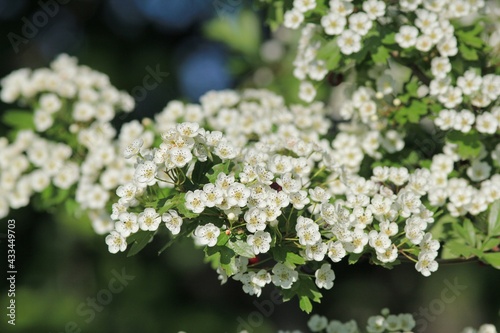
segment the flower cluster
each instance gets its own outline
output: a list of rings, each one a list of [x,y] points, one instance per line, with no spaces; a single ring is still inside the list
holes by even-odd
[[[316,314],[311,317],[308,322],[308,327],[311,332],[316,332],[337,333],[341,332],[348,333],[359,333],[363,332],[372,333],[381,333],[400,332],[411,333],[416,327],[416,322],[412,315],[407,313],[395,314],[391,314],[389,310],[388,308],[382,309],[381,314],[369,317],[364,329],[360,328],[355,320],[351,320],[343,323],[337,320],[328,320],[325,316],[321,316]],[[477,330],[469,327],[463,329],[461,333],[497,333],[495,326],[491,324],[482,324]],[[303,333],[299,330],[287,331],[281,330],[277,333]]]
[[[113,225],[109,223],[108,204],[120,184],[132,178],[135,167],[122,158],[117,158],[124,146],[128,145],[131,139],[142,135],[150,145],[154,139],[151,131],[147,136],[142,125],[137,120],[123,125],[122,131],[117,140],[115,131],[110,122],[115,116],[118,110],[131,111],[134,105],[133,99],[128,94],[119,91],[111,85],[107,76],[82,65],[78,65],[76,58],[62,54],[51,63],[50,67],[33,70],[25,69],[17,70],[1,80],[2,86],[1,97],[3,102],[10,103],[16,102],[24,107],[28,106],[32,110],[26,111],[17,110],[7,111],[3,118],[13,129],[13,139],[11,143],[6,137],[1,138],[0,149],[3,157],[0,168],[1,183],[0,204],[0,216],[6,216],[11,208],[15,209],[28,205],[33,194],[38,194],[37,200],[42,208],[48,209],[53,205],[65,203],[68,209],[70,201],[78,204],[76,210],[87,212],[97,233],[107,233]]]
[[[111,253],[126,250],[127,243],[138,244],[136,235],[143,233],[156,234],[162,221],[173,237],[192,236],[196,244],[205,248],[208,259],[213,262],[223,283],[230,277],[241,282],[244,291],[252,295],[260,295],[263,287],[271,283],[294,296],[298,292],[293,286],[298,281],[312,281],[316,288],[331,289],[336,277],[331,265],[347,257],[354,262],[363,256],[380,265],[394,265],[405,259],[415,262],[416,270],[427,276],[438,268],[437,258],[440,244],[427,230],[434,222],[434,214],[425,204],[425,198],[435,189],[430,169],[377,166],[368,177],[359,176],[359,164],[354,167],[342,159],[342,146],[351,147],[346,133],[339,133],[330,145],[317,131],[305,126],[297,127],[297,119],[289,116],[295,111],[280,105],[279,118],[272,112],[267,112],[268,131],[233,133],[231,126],[208,130],[194,122],[175,123],[187,114],[182,110],[197,110],[199,119],[207,126],[224,111],[210,110],[208,106],[223,102],[244,109],[257,96],[262,96],[258,103],[253,101],[253,111],[269,99],[278,101],[270,93],[247,91],[239,95],[227,92],[209,94],[203,97],[201,106],[170,102],[156,126],[165,129],[160,146],[142,150],[142,140],[136,140],[124,150],[125,157],[136,160],[133,179],[117,189],[119,199],[113,206],[114,229],[105,240]],[[285,135],[293,130],[295,135]],[[258,263],[249,263],[250,258]]]

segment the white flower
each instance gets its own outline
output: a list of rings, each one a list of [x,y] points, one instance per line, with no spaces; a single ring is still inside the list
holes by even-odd
[[[298,280],[298,272],[286,266],[282,263],[277,263],[272,270],[273,275],[272,276],[272,280],[273,284],[284,289],[289,289],[293,286],[291,285]]]
[[[40,107],[45,111],[51,113],[57,112],[60,108],[61,108],[62,104],[58,96],[54,94],[50,93],[48,93],[42,95],[39,100]]]
[[[46,111],[41,109],[37,109],[36,111],[35,109],[33,121],[35,125],[36,130],[39,132],[43,132],[50,128],[53,124],[54,121],[51,114],[50,113]]]
[[[341,34],[344,30],[347,21],[345,17],[338,14],[334,12],[329,12],[329,13],[321,18],[321,24],[324,29],[326,34],[329,35],[337,35]]]
[[[108,246],[108,248],[109,252],[114,254],[120,251],[121,252],[125,251],[127,247],[126,239],[119,233],[116,231],[111,231],[111,233],[107,236],[106,237],[105,241]]]
[[[254,233],[257,231],[263,231],[266,227],[266,215],[263,211],[256,207],[251,207],[244,215],[244,219],[247,223],[246,222],[246,227],[248,231]]]
[[[445,57],[436,57],[432,59],[431,64],[431,71],[435,78],[438,79],[444,79],[451,70],[452,68],[449,58]]]
[[[435,124],[442,130],[447,130],[453,127],[455,123],[455,120],[457,116],[457,111],[453,110],[444,109],[439,112],[438,116],[434,121]]]
[[[206,197],[207,197],[206,193],[201,190],[195,190],[194,192],[192,191],[188,191],[185,195],[185,204],[186,208],[197,214],[202,213],[205,208]]]
[[[324,258],[328,250],[328,246],[320,240],[318,242],[312,245],[307,245],[305,251],[305,257],[307,260],[322,261]]]
[[[95,108],[91,104],[84,102],[77,102],[73,107],[73,117],[75,121],[81,122],[85,122],[89,121],[94,117],[95,113]]]
[[[346,257],[346,252],[341,242],[340,241],[336,241],[334,242],[330,242],[328,246],[328,250],[327,254],[330,259],[334,262],[340,262],[342,258]]]
[[[454,36],[441,40],[437,45],[437,48],[439,52],[442,57],[450,57],[454,56],[458,53],[457,40]]]
[[[140,150],[140,149],[143,145],[144,142],[143,139],[139,138],[140,139],[135,139],[131,144],[127,146],[123,153],[124,158],[128,159],[129,158],[138,154]]]
[[[390,169],[389,180],[395,184],[396,185],[400,186],[407,182],[409,178],[409,173],[407,168],[403,167],[390,167]]]
[[[451,87],[447,89],[445,93],[439,95],[438,98],[439,102],[443,103],[443,105],[447,108],[453,108],[455,107],[462,102],[463,99],[461,90],[458,86],[453,88]]]
[[[293,5],[293,7],[301,12],[306,12],[311,10],[315,8],[316,6],[316,0],[294,0]]]
[[[270,234],[268,232],[262,231],[258,231],[253,234],[254,235],[249,235],[247,238],[247,242],[252,248],[255,255],[257,255],[260,253],[265,253],[269,251],[270,247],[270,243],[272,239]]]
[[[455,120],[453,128],[464,133],[468,133],[471,129],[475,119],[474,115],[471,111],[464,109],[462,110],[456,114]]]
[[[176,128],[179,134],[186,137],[190,137],[192,138],[198,136],[199,124],[197,123],[183,122],[185,123],[178,124],[177,123]]]
[[[222,203],[224,196],[223,197],[224,192],[219,188],[214,185],[215,184],[208,183],[203,186],[203,191],[206,195],[205,204],[206,207],[213,207]]]
[[[367,234],[362,230],[364,229],[355,229],[351,234],[352,240],[343,244],[345,249],[347,252],[356,253],[360,253],[363,251],[364,247],[368,242],[369,239]]]
[[[339,47],[341,52],[346,55],[349,55],[353,53],[356,53],[361,50],[362,45],[361,44],[361,36],[353,31],[348,29],[343,31],[337,39],[337,43]]]
[[[492,114],[489,112],[483,112],[483,113],[477,116],[476,119],[476,128],[478,132],[483,133],[490,134],[494,134],[498,131],[499,123],[496,117]]]
[[[115,230],[120,233],[123,237],[127,237],[131,234],[136,233],[139,229],[138,219],[137,215],[138,214],[125,212],[120,214],[119,219],[120,221],[116,222],[115,225]]]
[[[375,0],[369,0],[363,2],[362,7],[368,16],[370,20],[374,20],[385,15],[386,6],[384,2],[383,1]]]
[[[379,233],[375,230],[373,230],[368,233],[369,239],[369,245],[376,250],[377,253],[383,253],[392,245],[388,235],[381,232]]]
[[[320,332],[324,330],[327,326],[328,325],[328,321],[326,317],[315,314],[316,315],[311,316],[307,324],[309,328],[312,332]]]
[[[313,223],[308,223],[304,225],[304,226],[297,230],[297,235],[299,239],[299,243],[302,245],[313,245],[317,243],[317,242],[321,240],[321,234],[320,234],[318,225],[316,223],[312,222]],[[297,226],[301,225],[299,224],[300,220],[299,220]],[[300,219],[301,217],[298,218]]]
[[[457,82],[457,86],[462,89],[463,94],[466,95],[470,95],[475,92],[476,92],[481,88],[482,80],[481,76],[477,75],[475,71],[472,69],[468,69],[463,75],[463,76],[458,77]]]
[[[489,163],[476,160],[474,160],[471,165],[467,170],[466,172],[469,178],[473,181],[478,182],[487,179],[490,175],[491,169],[492,169]]]
[[[418,34],[418,29],[412,26],[404,25],[402,26],[401,26],[398,33],[397,32],[395,36],[395,40],[401,48],[408,48],[414,46],[416,43],[417,38]]]
[[[183,221],[182,219],[175,210],[169,210],[168,212],[163,214],[162,217],[162,221],[165,222],[166,227],[170,230],[173,235],[177,235],[180,232]]]
[[[247,204],[248,196],[249,198],[251,192],[249,188],[247,188],[244,184],[238,183],[235,182],[229,186],[226,192],[226,198],[227,204],[230,206],[234,206],[243,207]]]
[[[354,7],[352,3],[347,1],[339,0],[330,0],[329,4],[331,13],[332,12],[337,13],[342,16],[346,17],[352,13],[354,9]]]
[[[303,81],[300,83],[299,92],[299,98],[304,101],[309,103],[313,101],[316,95],[316,89],[312,83],[308,81]]]
[[[151,161],[145,161],[145,162],[138,165],[135,171],[134,178],[137,182],[141,183],[145,183],[148,185],[152,185],[154,184],[156,180],[155,179],[157,171],[157,167],[155,163]]]
[[[149,231],[153,231],[157,230],[159,225],[161,221],[161,218],[154,208],[146,208],[143,212],[139,214],[138,219],[139,226],[141,230]]]
[[[373,24],[372,21],[366,13],[362,12],[358,12],[353,14],[349,17],[349,29],[362,36],[366,35],[370,29],[371,29]]]
[[[430,276],[432,272],[434,272],[438,269],[438,265],[437,261],[433,260],[435,259],[434,253],[430,252],[421,252],[418,257],[418,261],[415,266],[416,270],[420,272],[423,276]]]
[[[295,29],[296,29],[300,26],[304,19],[304,16],[302,12],[294,8],[292,9],[287,11],[284,16],[284,23],[283,23],[286,28]]]
[[[176,167],[181,168],[191,161],[193,157],[190,149],[186,148],[179,148],[175,147],[177,148],[173,148],[169,151],[170,159],[170,160]]]
[[[134,199],[137,190],[137,186],[132,183],[127,183],[127,184],[119,186],[116,191],[116,194],[122,199],[126,202],[128,202]]]
[[[214,150],[214,153],[218,156],[223,160],[225,160],[232,159],[236,157],[238,153],[235,147],[226,141],[220,141],[217,145]]]
[[[208,223],[208,224],[202,226],[198,226],[194,231],[194,235],[197,239],[200,245],[206,245],[210,247],[211,247],[215,246],[217,242],[217,238],[219,237],[220,233],[220,229],[213,224],[212,223]]]

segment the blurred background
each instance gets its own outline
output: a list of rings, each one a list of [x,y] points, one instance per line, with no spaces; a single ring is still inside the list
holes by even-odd
[[[196,102],[205,91],[239,87],[268,88],[285,96],[290,103],[296,100],[298,82],[291,75],[293,49],[289,45],[298,37],[283,29],[272,34],[263,24],[264,15],[247,0],[15,0],[0,0],[0,78],[21,67],[45,67],[57,54],[66,53],[79,57],[79,62],[109,75],[113,85],[130,93],[137,102],[136,111],[121,118],[120,122],[154,116],[173,98]],[[49,215],[27,208],[9,213],[9,219],[16,219],[16,265],[18,269],[16,285],[16,327],[9,326],[5,315],[8,300],[6,279],[2,277],[0,303],[2,314],[0,332],[179,332],[234,332],[238,329],[262,333],[275,332],[279,329],[302,329],[305,333],[308,316],[300,311],[296,300],[278,305],[273,303],[273,288],[268,286],[259,299],[244,294],[239,282],[230,281],[221,287],[216,274],[203,261],[203,252],[195,250],[190,240],[175,245],[158,257],[157,252],[163,244],[158,238],[137,256],[128,259],[125,254],[110,255],[102,237],[95,234],[89,223],[57,212]],[[315,306],[313,312],[343,321],[356,318],[363,325],[368,316],[378,314],[381,308],[388,307],[393,313],[406,312],[414,313],[422,332],[458,332],[464,327],[489,322],[500,326],[500,272],[477,263],[443,266],[429,278],[423,278],[409,263],[391,271],[363,263],[350,267],[342,263],[333,266],[337,276],[334,288],[325,294],[322,304]],[[143,78],[152,71],[159,73],[156,87],[142,94]],[[328,91],[325,84],[317,97],[326,99]],[[451,285],[459,285],[454,293],[444,292]],[[0,246],[6,258],[7,248],[4,238]],[[6,233],[6,221],[0,223],[0,233]],[[13,107],[0,103],[0,112]],[[8,268],[1,263],[3,277]]]

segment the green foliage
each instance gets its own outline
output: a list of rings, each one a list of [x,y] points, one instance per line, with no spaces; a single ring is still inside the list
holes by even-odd
[[[2,116],[2,121],[4,124],[9,126],[16,130],[27,129],[35,130],[35,126],[33,120],[33,112],[24,110],[7,110]]]
[[[126,257],[130,257],[135,255],[141,251],[153,238],[155,234],[155,231],[142,231],[142,230],[130,236],[127,240],[132,245],[129,250]]]
[[[477,132],[473,131],[467,133],[463,133],[459,131],[451,131],[447,134],[446,138],[449,142],[454,143],[458,145],[457,151],[460,156],[465,159],[473,159],[477,157],[481,152],[484,147],[483,143],[481,141],[480,136]]]

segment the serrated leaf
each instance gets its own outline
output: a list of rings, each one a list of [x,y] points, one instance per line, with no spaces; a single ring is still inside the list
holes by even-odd
[[[488,251],[500,245],[500,238],[492,238],[494,239],[490,239],[483,244],[481,248],[482,251]]]
[[[490,209],[488,217],[488,235],[491,236],[495,236],[500,235],[500,200],[496,200],[490,207]]]
[[[178,196],[174,197],[170,196],[171,197],[164,198],[159,200],[157,206],[157,211],[160,216],[177,205],[177,200],[178,202],[179,198]]]
[[[255,255],[252,248],[247,242],[241,240],[237,240],[234,242],[228,242],[227,246],[233,250],[237,255],[248,258],[252,258],[256,256]]]
[[[215,183],[216,180],[218,175],[223,172],[223,173],[227,175],[229,172],[229,166],[230,162],[228,160],[227,162],[218,164],[214,166],[211,168],[212,172],[206,175],[208,179],[211,183]]]
[[[305,259],[299,255],[292,252],[287,252],[285,262],[294,267],[297,265],[301,265],[305,264]]]
[[[464,44],[460,44],[459,47],[460,54],[461,54],[464,59],[472,61],[480,59],[479,58],[476,50],[473,49],[468,47]]]
[[[131,247],[127,254],[127,258],[135,255],[141,251],[151,240],[153,237],[155,233],[155,231],[140,231],[133,235],[133,242]]]
[[[481,251],[470,246],[459,242],[460,241],[453,240],[449,241],[445,244],[445,248],[452,252],[453,253],[459,256],[465,257],[469,257],[473,255],[478,257],[482,255]]]
[[[478,156],[481,152],[484,146],[481,142],[479,135],[475,132],[464,133],[457,131],[450,131],[446,136],[446,138],[449,142],[457,144],[457,151],[460,156],[465,159],[472,159]]]
[[[219,253],[220,255],[220,263],[226,265],[230,264],[231,260],[235,255],[235,252],[231,249],[225,246],[220,246],[216,245],[212,247],[206,247],[205,251],[208,256],[214,255],[215,253]]]
[[[384,44],[389,45],[395,44],[396,43],[395,38],[396,33],[395,32],[391,32],[393,33],[386,34],[382,40],[381,42]]]
[[[493,267],[497,269],[500,269],[500,252],[495,252],[497,253],[486,253],[481,256],[481,259],[492,266]]]
[[[300,309],[308,314],[311,313],[313,307],[311,302],[309,298],[306,296],[300,296],[300,302],[299,300]]]
[[[377,48],[377,51],[371,55],[371,59],[376,63],[374,64],[385,64],[390,57],[390,55],[389,50],[385,47],[381,45]]]
[[[2,122],[7,125],[13,128],[18,129],[35,129],[33,118],[33,114],[31,111],[19,110],[8,110],[3,114],[2,118]]]
[[[351,264],[355,264],[359,259],[362,255],[362,253],[350,253],[348,259],[348,263]]]
[[[334,39],[327,42],[319,49],[317,54],[317,58],[325,61],[327,69],[332,70],[336,70],[338,67],[343,57],[337,44],[337,40]]]
[[[216,245],[221,246],[223,246],[227,244],[229,240],[229,234],[228,236],[225,232],[219,234]]]

